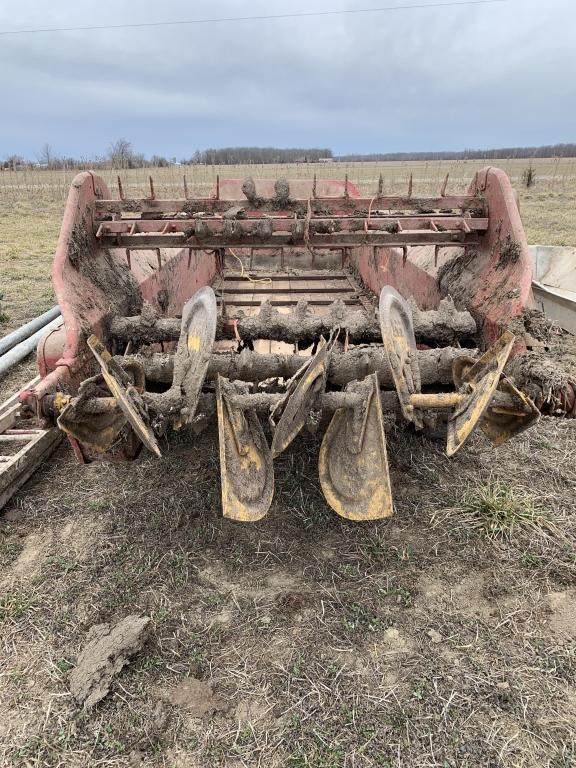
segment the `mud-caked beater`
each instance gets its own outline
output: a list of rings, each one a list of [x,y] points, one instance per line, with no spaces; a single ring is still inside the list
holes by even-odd
[[[373,520],[393,514],[385,428],[392,419],[407,421],[418,431],[445,424],[447,455],[458,452],[477,426],[496,446],[534,424],[540,415],[532,400],[505,373],[507,362],[527,349],[521,317],[531,301],[531,263],[514,193],[505,174],[494,168],[477,173],[467,194],[432,197],[399,196],[386,196],[380,183],[373,196],[363,198],[349,181],[219,181],[209,197],[175,199],[157,199],[152,183],[149,196],[128,200],[119,184],[119,199],[113,199],[102,179],[90,172],[77,175],[70,192],[53,268],[53,281],[64,325],[44,338],[38,352],[41,381],[20,396],[28,411],[58,424],[82,462],[102,458],[134,459],[143,447],[160,456],[168,431],[190,427],[192,433],[217,421],[221,469],[223,514],[235,520],[255,521],[266,515],[274,494],[274,461],[303,430],[320,434],[319,481],[328,504],[340,515],[351,520]]]

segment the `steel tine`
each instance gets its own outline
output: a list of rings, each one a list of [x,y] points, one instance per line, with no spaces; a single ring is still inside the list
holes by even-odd
[[[449,173],[447,173],[445,178],[441,189],[440,194],[441,198],[446,196],[446,191],[449,178]]]

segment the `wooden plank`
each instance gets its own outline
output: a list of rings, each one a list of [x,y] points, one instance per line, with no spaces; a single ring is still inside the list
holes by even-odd
[[[0,510],[14,494],[31,476],[34,472],[57,447],[65,435],[56,427],[55,427],[47,430],[39,430],[38,434],[32,437],[22,449],[9,458],[9,462],[2,462],[0,469]]]
[[[16,392],[0,405],[0,416],[4,413],[10,409],[15,405],[19,405],[19,392]],[[21,389],[24,390],[28,390],[34,388],[40,381],[40,376],[36,376],[35,378],[25,384]]]
[[[12,395],[0,405],[0,434],[11,428],[17,421],[20,409],[19,392],[17,392]],[[26,390],[34,388],[40,382],[40,377],[38,376],[25,384],[22,389]]]
[[[26,481],[40,465],[55,449],[63,438],[63,433],[56,427],[47,430],[34,428],[18,430],[12,428],[18,419],[20,407],[18,391],[0,405],[0,443],[11,445],[25,443],[16,453],[0,456],[0,510],[11,497]],[[21,388],[26,390],[34,388],[41,380],[38,375]]]
[[[16,422],[18,418],[20,409],[20,402],[13,404],[10,408],[0,411],[0,434],[6,430],[11,428]]]

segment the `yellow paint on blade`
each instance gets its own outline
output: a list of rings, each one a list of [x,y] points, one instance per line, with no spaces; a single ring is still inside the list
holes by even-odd
[[[57,413],[60,413],[71,401],[71,395],[61,392],[57,392],[54,399],[54,408]]]
[[[200,347],[200,337],[196,335],[190,335],[188,338],[188,350],[194,352],[199,351]]]

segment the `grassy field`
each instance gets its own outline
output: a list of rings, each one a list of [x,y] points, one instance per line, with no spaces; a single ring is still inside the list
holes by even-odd
[[[4,294],[4,312],[9,317],[0,323],[0,333],[5,333],[51,306],[54,302],[49,278],[51,264],[65,200],[74,172],[32,170],[0,173],[0,293]],[[327,178],[341,178],[348,172],[350,181],[356,183],[364,194],[371,194],[377,189],[378,179],[382,173],[385,190],[391,193],[407,189],[409,176],[413,173],[415,194],[439,192],[446,174],[450,174],[449,189],[455,192],[466,190],[476,170],[486,165],[480,161],[443,162],[363,163],[312,165],[299,164],[280,166],[273,165],[214,167],[200,166],[129,170],[121,172],[124,190],[127,195],[140,196],[148,194],[148,176],[153,175],[157,195],[183,196],[183,175],[187,178],[189,194],[206,195],[215,182],[218,170],[223,178],[265,177],[310,178],[314,173]],[[528,191],[521,186],[522,174],[528,161],[502,160],[492,163],[507,171],[520,193],[521,210],[529,243],[576,245],[576,160],[535,160],[536,185]],[[111,190],[116,194],[116,171],[101,171]]]
[[[161,460],[145,455],[135,462],[79,465],[65,443],[0,514],[0,768],[360,768],[576,768],[576,421],[546,418],[535,428],[495,451],[480,433],[452,460],[444,454],[444,441],[397,426],[386,431],[396,513],[390,521],[360,525],[344,522],[327,507],[317,484],[319,440],[299,438],[275,463],[275,498],[268,517],[256,524],[237,525],[221,518],[218,446],[214,432],[163,439]],[[0,173],[0,293],[5,293],[2,333],[51,306],[50,265],[70,175],[39,173],[26,177]],[[91,626],[119,621],[131,613],[151,616],[151,636],[141,653],[117,677],[107,698],[88,712],[75,705],[67,683]],[[576,182],[573,163],[538,162],[536,187],[520,195],[529,242],[576,244]],[[475,164],[428,164],[349,166],[349,176],[368,193],[382,171],[387,189],[399,190],[413,170],[417,192],[437,190],[449,169],[452,189],[464,189]],[[297,175],[314,171],[340,176],[340,166],[225,169],[228,177]],[[154,172],[158,194],[175,193],[182,168]],[[1,383],[7,394],[34,374],[31,360]],[[145,172],[123,173],[127,193],[145,193]],[[213,182],[213,169],[197,168],[194,191],[206,191]],[[518,180],[526,163],[502,163]],[[182,695],[182,685],[193,679],[195,694]]]

